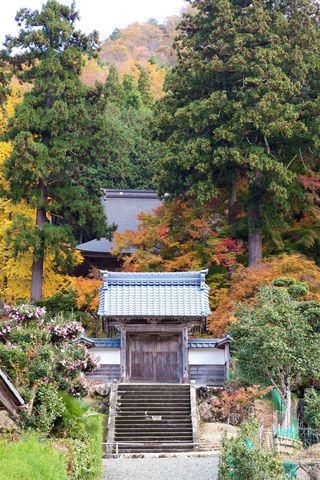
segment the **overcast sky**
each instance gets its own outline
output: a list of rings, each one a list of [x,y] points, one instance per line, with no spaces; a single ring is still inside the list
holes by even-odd
[[[121,28],[135,21],[144,21],[152,17],[161,22],[165,17],[175,14],[178,14],[185,3],[185,0],[76,0],[77,7],[80,12],[81,18],[79,26],[84,32],[89,33],[95,29],[99,31],[102,40],[109,36],[115,27]],[[33,9],[40,8],[45,0],[4,0],[1,5],[0,28],[0,42],[3,42],[6,34],[12,34],[16,33],[16,25],[14,19],[16,13],[20,8],[25,7]],[[61,3],[70,5],[73,0],[61,0]]]

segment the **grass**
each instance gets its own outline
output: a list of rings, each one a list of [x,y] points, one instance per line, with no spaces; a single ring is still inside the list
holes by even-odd
[[[0,442],[0,480],[67,480],[67,461],[64,455],[51,447],[47,442],[41,442],[35,435],[30,437],[21,439],[18,443],[8,443]]]

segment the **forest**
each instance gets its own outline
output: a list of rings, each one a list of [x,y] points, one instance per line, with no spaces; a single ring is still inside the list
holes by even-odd
[[[101,277],[95,268],[84,278],[74,274],[83,259],[76,244],[104,236],[115,241],[113,252],[127,272],[189,271],[207,268],[211,311],[204,336],[221,337],[230,333],[234,339],[235,371],[247,385],[272,386],[281,397],[288,418],[292,409],[292,392],[312,392],[304,421],[320,433],[319,414],[311,413],[320,407],[319,379],[320,309],[320,54],[319,3],[315,0],[274,1],[256,0],[189,0],[180,16],[168,17],[162,24],[153,19],[116,30],[102,43],[97,32],[85,34],[77,29],[78,11],[55,0],[47,0],[40,10],[24,8],[17,12],[18,35],[7,35],[0,57],[0,295],[3,312],[0,317],[0,361],[30,404],[20,423],[25,430],[41,430],[45,437],[69,438],[68,448],[75,449],[72,479],[99,478],[89,457],[98,438],[91,439],[90,421],[101,427],[101,418],[87,415],[91,407],[73,398],[86,396],[87,391],[76,375],[93,369],[84,347],[69,342],[95,323]],[[105,219],[100,200],[102,189],[156,189],[163,204],[152,213],[140,213],[138,230],[120,233]],[[90,475],[81,470],[79,456],[86,459]],[[36,360],[31,368],[23,366],[32,358]],[[61,465],[61,476],[42,478],[65,478]],[[267,333],[273,327],[273,338]],[[33,437],[25,442],[38,442]]]

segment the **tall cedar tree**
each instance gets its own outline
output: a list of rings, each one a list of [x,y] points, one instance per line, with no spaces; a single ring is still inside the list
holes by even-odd
[[[87,152],[87,156],[95,161],[87,168],[85,181],[88,188],[108,188],[135,189],[154,188],[153,178],[155,174],[157,158],[161,149],[151,138],[151,130],[149,126],[152,119],[153,111],[144,105],[137,84],[130,74],[126,74],[121,82],[116,67],[110,66],[108,76],[104,84],[96,84],[88,93],[86,98],[88,115],[87,122],[90,126],[90,136],[82,139],[82,143],[86,143],[86,150],[81,150]]]
[[[98,49],[98,38],[96,33],[87,36],[75,29],[75,22],[79,17],[76,9],[59,4],[56,0],[50,0],[39,10],[21,9],[16,16],[16,20],[21,29],[16,37],[7,37],[5,43],[7,58],[13,65],[21,81],[32,83],[32,89],[26,94],[22,105],[18,107],[8,135],[13,139],[13,151],[5,164],[5,172],[9,185],[9,196],[15,201],[26,200],[31,206],[36,208],[36,228],[21,217],[16,226],[14,239],[16,251],[21,252],[33,249],[31,300],[41,299],[44,258],[46,252],[54,253],[57,265],[63,267],[72,262],[73,253],[70,247],[74,242],[74,235],[83,230],[88,236],[100,236],[106,233],[105,221],[99,200],[99,194],[91,195],[85,187],[83,179],[88,161],[81,156],[82,146],[82,138],[85,137],[87,116],[85,99],[86,89],[81,83],[79,77],[82,67],[84,54],[91,55]]]
[[[319,152],[319,120],[320,108],[319,95],[320,77],[319,4],[314,0],[188,0],[196,8],[193,15],[185,15],[180,26],[180,34],[176,42],[178,63],[166,80],[166,97],[160,102],[158,114],[159,138],[169,146],[170,150],[161,163],[159,173],[160,189],[178,195],[187,192],[203,200],[229,192],[229,220],[234,223],[237,185],[241,185],[240,204],[247,216],[249,266],[261,261],[263,235],[277,241],[290,216],[299,191],[303,197],[302,187],[298,181],[298,174],[311,175],[315,171]]]

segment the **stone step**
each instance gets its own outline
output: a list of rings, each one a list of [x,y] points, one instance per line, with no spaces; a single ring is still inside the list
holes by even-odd
[[[128,426],[116,424],[118,432],[122,431],[131,432],[139,431],[143,432],[144,431],[148,432],[153,431],[155,432],[160,431],[176,432],[177,431],[191,431],[192,433],[192,427],[187,424],[164,425],[159,425],[155,426],[149,425],[150,426],[140,425],[136,425]]]
[[[114,441],[118,443],[118,453],[161,452],[191,451],[193,447],[193,435],[191,415],[190,390],[190,385],[148,384],[122,384],[118,386],[117,406],[115,420],[115,432]]]
[[[156,424],[150,423],[134,423],[134,422],[129,424],[116,422],[115,424],[117,429],[121,430],[124,429],[128,429],[128,430],[137,428],[140,429],[152,429],[156,430],[165,429],[171,430],[172,429],[189,429],[191,430],[192,428],[190,424],[190,419],[189,422],[183,422],[177,423],[179,422],[169,423],[160,423]]]
[[[118,445],[118,453],[155,453],[178,452],[191,452],[193,449],[193,445],[191,444],[189,445],[171,445],[167,446],[163,445],[155,446],[157,445],[151,446],[142,446],[144,445],[139,446],[131,447],[123,445]],[[115,447],[112,453],[115,453]]]
[[[146,395],[118,395],[118,397],[117,397],[119,401],[125,400],[138,401],[148,401],[152,402],[156,401],[160,401],[173,402],[171,403],[182,401],[190,401],[190,397],[187,395],[172,396],[164,395],[156,395],[152,396]]]
[[[161,408],[170,409],[170,411],[174,409],[177,410],[180,408],[190,407],[190,401],[188,402],[171,403],[157,402],[159,403],[151,402],[129,402],[127,400],[123,401],[117,402],[117,406],[121,407],[132,408],[138,407],[139,408],[145,408],[143,409],[150,408]]]
[[[181,387],[168,387],[162,387],[160,386],[156,388],[152,387],[142,388],[119,388],[118,391],[119,394],[143,393],[157,394],[158,393],[165,394],[163,393],[172,394],[188,394],[189,392],[190,387],[185,387],[187,388]]]
[[[142,432],[137,432],[132,434],[116,433],[115,438],[116,441],[125,441],[129,440],[134,441],[186,441],[192,441],[192,434],[189,432],[176,432],[170,433],[166,432],[156,433],[151,432],[148,434]]]

